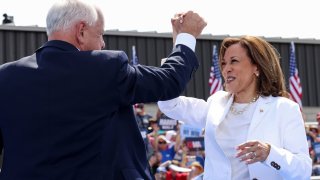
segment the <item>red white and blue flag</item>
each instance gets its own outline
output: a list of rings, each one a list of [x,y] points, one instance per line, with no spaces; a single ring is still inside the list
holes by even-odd
[[[210,95],[214,94],[215,92],[223,89],[222,86],[222,79],[218,61],[219,61],[217,49],[215,44],[213,47],[213,53],[212,64],[210,73],[209,82],[210,91]]]
[[[294,42],[291,42],[290,49],[290,57],[289,74],[290,72],[289,80],[289,84],[290,94],[292,99],[299,104],[299,105],[302,110],[302,87],[300,83],[300,79],[298,75],[298,70],[296,64],[295,49]]]

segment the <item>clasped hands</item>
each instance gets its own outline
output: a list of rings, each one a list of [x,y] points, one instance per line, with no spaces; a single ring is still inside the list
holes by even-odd
[[[196,38],[201,34],[202,30],[206,27],[207,23],[205,21],[199,14],[192,11],[187,11],[189,12],[179,13],[175,14],[173,18],[171,18],[171,22],[173,30],[173,34],[174,42],[177,35],[177,34],[182,33],[188,33],[192,35]]]

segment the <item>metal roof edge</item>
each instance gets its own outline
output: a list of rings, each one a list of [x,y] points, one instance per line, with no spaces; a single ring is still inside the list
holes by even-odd
[[[109,30],[105,30],[104,34],[106,35],[127,36],[144,37],[163,38],[171,38],[172,36],[171,32],[162,32],[160,33],[156,31],[152,31],[140,32],[136,30],[126,31],[120,31],[117,29],[111,29]],[[290,38],[276,37],[271,37],[259,36],[270,42],[285,43],[289,43],[292,41],[296,43],[311,44],[320,44],[320,39],[310,38],[300,38],[302,39],[295,37]],[[0,25],[0,30],[24,31],[45,32],[46,32],[46,28],[45,27],[31,26],[26,26],[4,25]],[[234,36],[226,35],[217,35],[207,34],[203,34],[198,37],[198,39],[207,40],[222,40],[227,37],[240,37],[244,35],[241,35]]]
[[[35,25],[36,26],[23,26],[7,25],[0,25],[0,30],[4,30],[19,31],[26,31],[41,32],[46,32],[46,28],[44,27],[39,27]]]
[[[291,37],[286,38],[280,37],[272,37],[258,36],[264,39],[269,42],[280,43],[290,43],[293,41],[294,43],[309,44],[320,44],[320,39],[310,38],[301,38],[295,37],[289,38]],[[223,40],[224,38],[231,37],[240,37],[245,35],[238,35],[234,36],[226,35],[219,35],[205,34],[200,36],[199,39],[208,39],[219,40]]]

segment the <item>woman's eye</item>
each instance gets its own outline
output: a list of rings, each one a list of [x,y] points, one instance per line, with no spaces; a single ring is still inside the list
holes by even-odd
[[[234,59],[232,59],[231,62],[232,63],[238,62],[238,60]]]

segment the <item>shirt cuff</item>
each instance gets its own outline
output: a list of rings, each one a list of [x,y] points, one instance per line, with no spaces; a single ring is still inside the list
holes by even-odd
[[[186,33],[179,33],[176,38],[175,46],[179,44],[180,44],[184,45],[188,47],[194,51],[195,51],[196,41],[195,37],[193,35]]]

